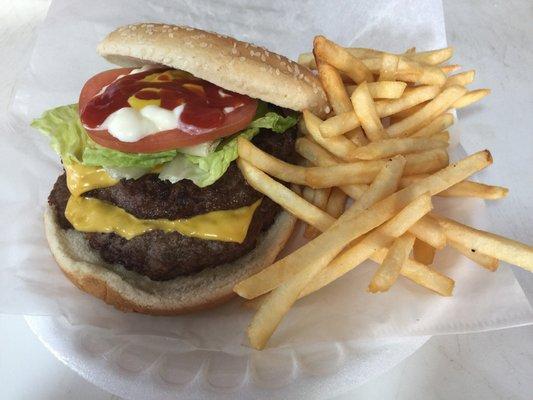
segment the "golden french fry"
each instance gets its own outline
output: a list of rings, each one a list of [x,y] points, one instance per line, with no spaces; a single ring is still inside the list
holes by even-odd
[[[443,131],[430,135],[429,137],[432,139],[443,141],[447,143],[451,142],[450,141],[450,135],[448,131]]]
[[[417,198],[388,221],[378,228],[353,245],[351,245],[329,263],[315,278],[302,292],[301,297],[305,296],[323,287],[337,279],[353,269],[359,265],[383,247],[387,247],[392,243],[394,239],[402,235],[418,220],[432,209],[430,194],[423,194]]]
[[[420,52],[412,54],[404,54],[408,58],[423,63],[431,65],[437,65],[446,61],[452,57],[453,53],[453,49],[449,47],[446,48],[429,51]],[[372,49],[360,48],[346,48],[345,50],[357,58],[368,58],[379,57],[385,55],[396,55],[394,54],[388,53],[381,51]],[[298,63],[312,69],[316,68],[316,65],[314,57],[312,53],[304,53],[299,55],[298,59]]]
[[[375,273],[369,285],[368,290],[373,293],[388,291],[397,279],[400,274],[403,264],[406,262],[413,247],[415,237],[409,233],[405,233],[394,241],[389,249],[385,258]]]
[[[275,202],[279,204],[285,209],[300,219],[309,224],[320,229],[321,231],[325,230],[335,222],[335,219],[321,209],[310,203],[288,188],[271,178],[262,171],[241,158],[238,161],[238,166],[249,184],[258,191],[264,194]]]
[[[428,100],[424,102],[416,105],[412,107],[394,114],[390,117],[390,125],[394,124],[412,115],[421,110],[424,106],[428,104]]]
[[[381,64],[378,81],[395,81],[397,70],[398,72],[399,57],[395,55],[389,54],[384,54],[382,57]]]
[[[417,239],[413,247],[413,258],[417,261],[423,264],[428,265],[433,264],[434,259],[436,250],[433,246],[419,239]]]
[[[450,246],[465,256],[479,265],[491,271],[495,271],[499,265],[499,259],[489,256],[488,256],[473,249],[468,248],[461,244],[452,240],[449,241]]]
[[[358,127],[354,129],[345,133],[345,136],[350,140],[357,146],[362,146],[368,144],[369,142],[368,138],[365,135],[361,127]]]
[[[329,166],[336,165],[340,162],[335,157],[317,144],[306,138],[298,138],[296,142],[296,152],[315,165],[324,167]],[[359,199],[368,187],[366,184],[358,184],[354,185],[348,185],[340,186],[341,190],[353,199]]]
[[[313,203],[314,200],[315,190],[309,187],[305,186],[304,185],[302,192],[302,197],[307,201],[311,203]]]
[[[363,129],[369,140],[374,141],[379,140],[385,137],[382,123],[377,113],[373,99],[369,92],[367,83],[365,82],[359,84],[351,96],[351,99],[355,113],[360,122]]]
[[[398,80],[423,85],[434,85],[443,86],[446,80],[446,76],[441,68],[418,62],[403,55],[399,55],[397,69],[394,76],[394,80]],[[382,67],[382,60],[383,56],[377,56],[379,57],[364,58],[360,60],[372,73],[379,74]]]
[[[372,82],[367,84],[370,94],[373,99],[397,99],[401,97],[407,85],[405,82],[391,81],[381,81],[377,82]],[[345,87],[348,95],[352,95],[358,85],[349,85]]]
[[[288,278],[293,276],[302,269],[307,262],[320,264],[325,266],[349,243],[358,237],[360,230],[355,230],[353,226],[358,227],[362,224],[359,213],[356,218],[351,218],[332,227],[313,240],[292,253],[256,274],[240,282],[234,287],[234,291],[242,297],[250,299],[268,292],[277,287]],[[488,149],[473,154],[460,161],[453,164],[381,200],[366,210],[365,219],[374,218],[378,225],[391,218],[401,209],[418,197],[427,192],[434,195],[465,179],[492,164],[492,157]]]
[[[338,71],[333,67],[325,62],[321,62],[318,66],[318,75],[327,97],[329,103],[335,114],[339,114],[352,110],[351,102],[349,98],[340,75]]]
[[[322,122],[322,120],[307,110],[303,110],[303,115],[306,127],[311,138],[334,155],[345,161],[351,161],[356,159],[354,154],[357,149],[357,146],[347,138],[342,136],[326,138],[322,135],[319,127]]]
[[[357,150],[357,157],[362,160],[368,160],[388,158],[395,155],[421,152],[434,149],[445,148],[449,145],[447,142],[432,137],[430,138],[410,138],[388,139],[373,142],[365,146],[359,147]]]
[[[374,179],[380,170],[385,164],[385,160],[371,160],[369,161],[361,161],[336,165],[327,167],[311,167],[306,170],[305,178],[306,180],[305,184],[313,188],[323,188],[346,185],[371,183]]]
[[[247,161],[259,169],[282,180],[298,184],[305,184],[305,167],[298,166],[290,164],[276,158],[254,146],[250,141],[242,137],[238,138],[238,149],[239,157]]]
[[[409,257],[402,266],[400,273],[403,276],[417,284],[435,292],[443,296],[451,296],[454,288],[454,281],[450,278],[429,267],[410,258]],[[382,248],[371,256],[370,259],[375,262],[380,263],[384,261],[388,249]]]
[[[489,200],[497,200],[506,197],[508,193],[508,189],[504,187],[488,185],[471,181],[463,181],[438,194],[438,196],[447,197],[466,197],[479,198]],[[425,177],[425,175],[413,175],[409,176],[404,176],[400,183],[400,187],[405,187],[416,181]]]
[[[383,100],[375,102],[376,111],[380,118],[386,117],[397,113],[434,98],[440,93],[441,89],[437,86],[420,86],[408,91],[406,90],[401,98],[393,100]],[[352,111],[332,117],[321,123],[320,127],[320,131],[323,137],[331,138],[345,133],[360,126],[360,122],[354,111]]]
[[[468,85],[468,84],[472,83],[475,77],[475,70],[471,70],[449,76],[446,81],[444,87],[447,87],[455,85],[464,86]]]
[[[317,207],[327,212],[326,208],[330,194],[331,190],[329,187],[324,189],[316,189],[314,195],[312,203]],[[310,239],[311,239],[319,235],[320,231],[312,225],[308,224],[304,232],[304,237]]]
[[[445,89],[435,98],[427,104],[420,110],[399,122],[392,125],[387,128],[387,134],[392,137],[404,136],[408,136],[427,125],[437,116],[443,113],[455,103],[457,99],[458,99],[465,94],[467,90],[463,87],[459,86],[452,86]]]
[[[454,116],[450,113],[444,113],[437,117],[427,125],[419,130],[414,132],[410,137],[426,137],[434,135],[446,129],[452,125],[454,121]]]
[[[410,175],[435,172],[449,165],[449,157],[448,152],[444,149],[437,149],[435,150],[431,150],[419,153],[409,154],[405,155],[407,162],[404,172],[405,175]]]
[[[447,239],[443,229],[440,226],[435,220],[427,216],[426,216],[421,219],[409,229],[409,232],[415,236],[418,239],[430,245],[436,249],[441,249],[445,247],[447,242]]]
[[[491,90],[489,89],[479,89],[470,91],[465,94],[453,103],[452,107],[457,109],[466,107],[474,103],[479,101],[490,94]]]
[[[410,54],[408,58],[431,65],[437,65],[442,63],[450,59],[453,55],[453,48],[451,47],[444,48],[435,50],[420,52],[415,52],[414,54]]]
[[[315,167],[305,168],[305,184],[313,188],[324,188],[336,186],[371,183],[374,179],[379,171],[385,164],[385,160],[368,160],[349,163],[339,164],[327,167]],[[430,173],[437,171],[447,166],[449,162],[448,154],[446,150],[440,149],[410,154],[405,155],[406,161],[406,165],[404,171],[404,175],[412,175]],[[290,182],[292,178],[288,177]]]
[[[432,215],[444,229],[448,239],[476,251],[520,267],[533,272],[533,247],[493,233],[487,232],[470,227],[453,220],[436,215]]]
[[[325,209],[328,214],[337,219],[344,213],[347,197],[345,193],[340,189],[336,187],[332,189]]]
[[[440,67],[440,69],[443,73],[447,74],[452,73],[462,68],[460,67],[462,66],[455,64],[451,64],[449,65],[444,65]]]
[[[353,56],[342,47],[329,40],[322,36],[316,36],[313,43],[315,57],[328,63],[346,74],[355,82],[359,84],[365,81],[370,83],[374,80],[371,72],[360,60]]]
[[[286,279],[268,295],[254,316],[247,330],[248,336],[251,346],[257,349],[263,349],[278,325],[302,292],[307,290],[314,285],[321,272],[328,263],[335,255],[332,250],[338,251],[336,246],[324,246],[319,249],[319,257],[307,260],[301,259],[302,268]],[[368,209],[360,213],[357,218],[352,218],[345,223],[337,225],[337,227],[349,227],[352,239],[356,239],[388,220],[383,214],[379,215],[375,210]],[[406,207],[398,214],[406,220],[410,219],[403,215],[411,214],[418,215],[411,209],[429,210],[430,207],[424,207],[424,203],[431,205],[430,198],[427,194],[414,201]],[[332,237],[325,232],[303,247],[312,246],[324,241],[328,244]],[[334,237],[335,242],[339,242],[338,238]],[[332,229],[328,232],[336,231]]]

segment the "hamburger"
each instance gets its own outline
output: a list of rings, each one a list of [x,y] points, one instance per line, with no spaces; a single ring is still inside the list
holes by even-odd
[[[120,27],[108,35],[98,46],[98,54],[119,67],[96,74],[84,84],[77,103],[45,111],[32,125],[50,138],[51,147],[60,155],[64,170],[53,186],[44,215],[46,235],[52,254],[63,272],[78,288],[122,310],[157,315],[174,315],[214,306],[232,298],[234,284],[272,263],[289,238],[296,219],[248,185],[236,164],[238,137],[245,136],[261,149],[282,160],[295,162],[294,145],[299,112],[308,109],[321,116],[327,112],[327,100],[318,80],[311,71],[284,57],[257,46],[221,35],[183,26],[144,23]]]

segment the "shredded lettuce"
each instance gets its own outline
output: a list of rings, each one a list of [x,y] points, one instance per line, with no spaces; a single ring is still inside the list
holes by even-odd
[[[183,179],[191,179],[198,187],[203,187],[213,184],[225,173],[231,162],[237,158],[237,139],[242,136],[251,139],[258,134],[261,128],[270,129],[275,132],[282,133],[296,124],[298,120],[295,115],[283,116],[274,111],[270,110],[266,103],[260,102],[256,115],[251,123],[247,128],[220,142],[211,144],[200,149],[195,149],[187,154],[174,150],[155,153],[127,153],[105,148],[93,142],[87,134],[79,119],[78,108],[76,104],[58,107],[47,111],[39,118],[34,120],[31,126],[39,130],[50,138],[51,147],[61,156],[63,163],[68,164],[75,162],[92,166],[102,166],[112,172],[114,176],[128,178],[137,177],[143,171],[148,171],[158,165],[162,165],[160,179],[168,180],[174,183]]]
[[[268,112],[262,117],[258,118],[253,121],[248,128],[234,135],[229,139],[224,140],[216,151],[204,157],[179,154],[169,163],[164,166],[159,176],[162,180],[168,180],[173,183],[177,182],[183,179],[188,179],[194,182],[198,187],[205,187],[210,185],[217,181],[227,170],[231,162],[235,160],[238,156],[237,147],[237,141],[239,137],[243,137],[251,139],[258,134],[261,128],[270,129],[277,133],[282,133],[297,123],[297,118],[290,116],[284,117],[274,112]]]

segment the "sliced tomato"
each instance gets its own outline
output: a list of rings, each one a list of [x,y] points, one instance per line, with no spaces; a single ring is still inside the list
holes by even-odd
[[[242,100],[241,105],[225,115],[223,122],[218,126],[207,129],[190,129],[186,130],[175,129],[159,132],[134,142],[124,142],[114,137],[106,130],[85,128],[93,141],[104,147],[124,152],[137,153],[152,153],[191,146],[231,135],[246,128],[253,119],[257,108],[257,100],[241,95]],[[121,68],[103,72],[92,77],[84,86],[80,94],[79,103],[80,116],[88,102],[92,99],[106,86],[112,83],[121,75],[129,74],[133,68]],[[203,119],[201,114],[198,118]]]
[[[151,153],[191,146],[231,135],[246,128],[252,120],[255,114],[257,107],[257,101],[254,101],[244,105],[236,110],[227,115],[223,125],[212,130],[198,134],[191,133],[176,129],[160,132],[146,137],[136,142],[123,142],[114,137],[106,130],[86,130],[93,141],[107,148],[118,150],[123,152],[138,153]]]
[[[80,94],[79,99],[79,112],[81,116],[86,104],[95,96],[100,92],[102,88],[108,85],[117,79],[121,75],[126,75],[130,73],[134,68],[119,68],[102,72],[94,76],[87,81],[83,87]]]

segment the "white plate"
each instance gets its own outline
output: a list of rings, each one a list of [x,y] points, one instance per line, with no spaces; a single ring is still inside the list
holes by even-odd
[[[116,395],[129,399],[166,399],[175,398],[178,391],[180,399],[238,399],[261,398],[278,399],[292,398],[321,399],[339,395],[362,384],[368,380],[385,372],[413,353],[428,340],[429,336],[396,339],[348,342],[309,347],[294,350],[282,349],[254,353],[250,356],[236,357],[223,352],[193,351],[183,350],[167,338],[115,334],[110,330],[98,328],[75,327],[63,319],[47,317],[25,316],[27,323],[36,336],[58,359],[92,383]]]

